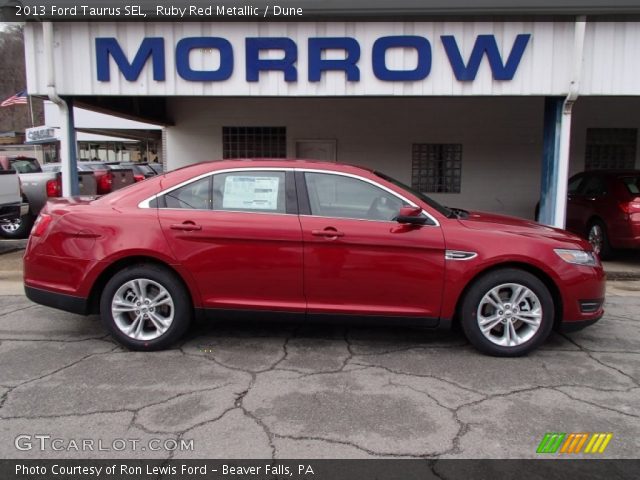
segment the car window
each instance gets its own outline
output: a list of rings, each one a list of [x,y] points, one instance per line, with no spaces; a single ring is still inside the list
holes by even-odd
[[[584,175],[578,175],[569,180],[568,187],[568,194],[575,194],[579,191],[584,179]]]
[[[214,210],[239,211],[271,213],[286,213],[285,172],[269,171],[243,171],[217,174],[213,176],[212,206]]]
[[[355,178],[332,174],[306,172],[305,177],[312,215],[327,217],[360,219],[367,220],[391,221],[397,216],[401,207],[407,204],[394,195],[367,182]]]
[[[621,179],[628,191],[630,193],[635,195],[640,194],[640,176],[634,175],[630,175],[632,176],[627,176],[621,177]]]
[[[581,188],[581,193],[586,196],[593,197],[602,195],[606,193],[606,189],[604,180],[598,176],[589,176],[585,181],[583,186]]]
[[[165,194],[163,197],[166,208],[199,209],[207,210],[211,208],[211,191],[210,187],[211,181],[210,177],[207,177],[197,180]]]

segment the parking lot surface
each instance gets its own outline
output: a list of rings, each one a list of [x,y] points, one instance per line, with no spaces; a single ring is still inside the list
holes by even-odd
[[[0,256],[0,458],[355,458],[384,457],[465,458],[535,458],[538,445],[546,432],[609,432],[614,435],[602,458],[637,458],[640,439],[640,339],[638,282],[610,283],[605,318],[592,327],[567,336],[554,334],[541,349],[525,358],[502,359],[483,356],[470,347],[461,334],[402,328],[377,328],[243,323],[195,325],[180,346],[165,352],[137,353],[122,349],[107,336],[98,318],[77,316],[33,304],[20,294],[19,272],[12,265],[10,256]],[[191,441],[192,449],[148,448],[152,439],[163,446],[166,439]],[[56,450],[33,439],[34,434],[60,439]],[[73,448],[73,443],[84,439],[95,440],[93,449]]]

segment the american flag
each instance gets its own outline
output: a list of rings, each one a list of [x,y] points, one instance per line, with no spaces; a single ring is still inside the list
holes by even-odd
[[[24,91],[19,92],[3,101],[0,105],[0,107],[6,107],[14,105],[18,105],[27,104],[28,99],[27,98],[27,90],[22,90]]]

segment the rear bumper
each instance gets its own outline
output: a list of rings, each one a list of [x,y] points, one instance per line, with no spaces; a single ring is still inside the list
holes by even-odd
[[[82,315],[88,315],[89,311],[89,304],[86,298],[72,296],[31,287],[24,285],[26,297],[36,303],[65,311]]]

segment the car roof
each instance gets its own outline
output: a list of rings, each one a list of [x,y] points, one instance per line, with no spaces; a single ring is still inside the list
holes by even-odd
[[[363,171],[374,172],[371,168],[357,165],[310,159],[280,158],[237,158],[235,159],[212,160],[189,165],[181,168],[188,168],[198,166],[206,168],[215,167],[216,170],[231,168],[304,168],[330,170],[348,173],[358,170]]]

